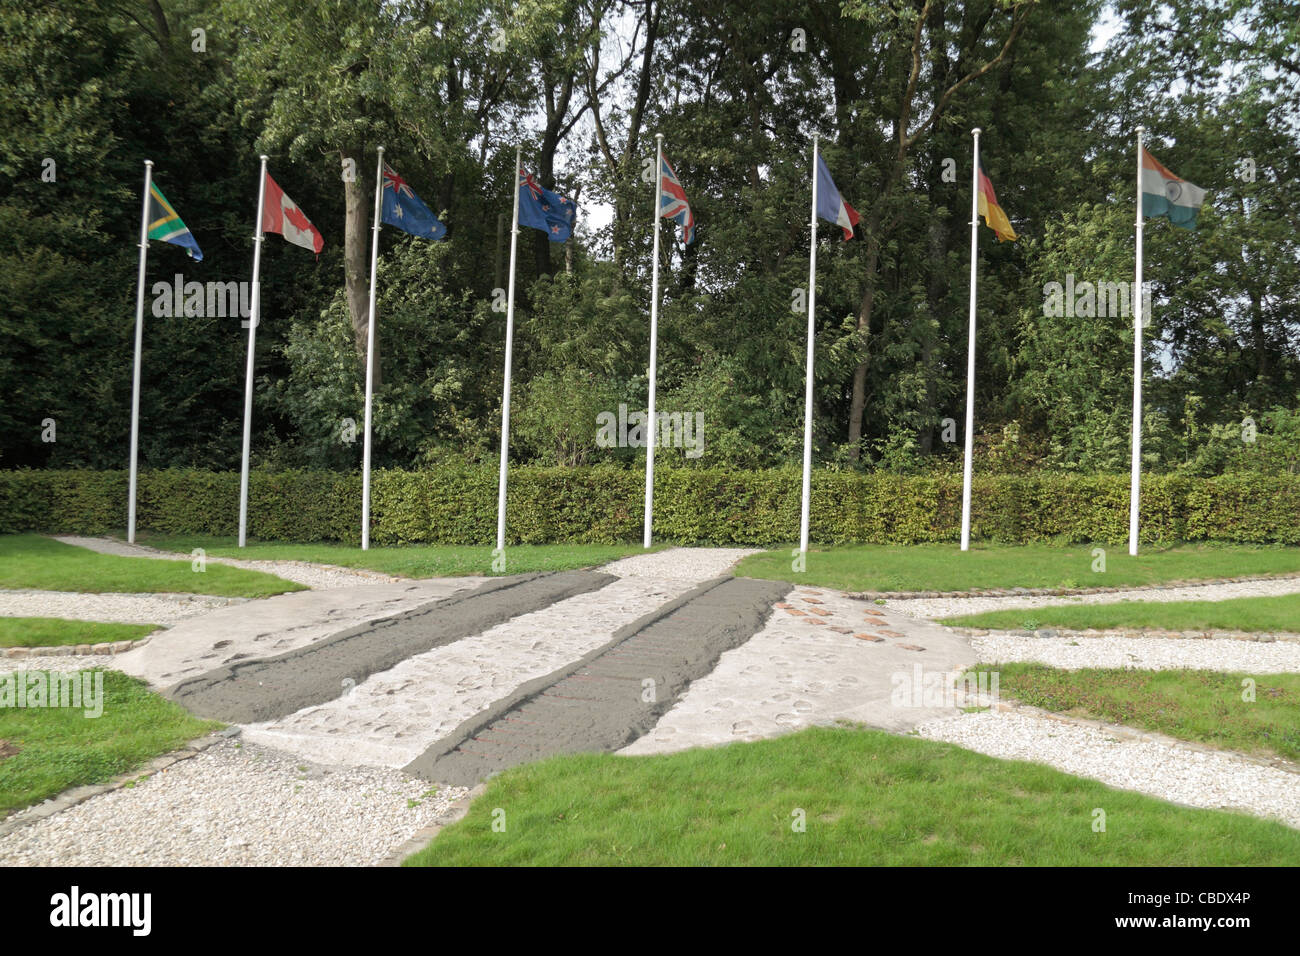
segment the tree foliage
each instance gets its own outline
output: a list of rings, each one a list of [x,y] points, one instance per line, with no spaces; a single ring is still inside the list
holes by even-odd
[[[703,416],[705,454],[664,451],[664,467],[771,467],[796,462],[801,447],[811,139],[815,133],[840,192],[863,216],[855,239],[819,226],[815,448],[819,464],[838,469],[949,470],[958,460],[964,416],[972,126],[980,126],[983,164],[1021,239],[1001,244],[980,226],[976,413],[979,468],[1120,471],[1127,466],[1133,324],[1127,315],[1054,315],[1044,306],[1050,283],[1132,280],[1136,125],[1164,164],[1210,192],[1195,233],[1148,220],[1145,253],[1154,314],[1147,332],[1147,468],[1206,475],[1225,470],[1291,471],[1300,385],[1300,58],[1294,4],[1178,0],[906,0],[520,0],[88,0],[63,6],[0,0],[0,435],[0,465],[117,468],[126,462],[142,160],[153,159],[155,177],[204,248],[202,264],[163,242],[150,244],[148,282],[249,280],[258,156],[326,237],[320,257],[269,236],[264,251],[253,436],[256,464],[353,470],[359,466],[376,146],[450,228],[448,242],[428,243],[386,227],[380,234],[375,464],[392,468],[489,462],[498,449],[511,195],[515,146],[542,183],[579,201],[579,231],[562,246],[527,228],[519,234],[512,456],[535,464],[636,466],[636,448],[598,446],[596,415],[646,404],[653,186],[645,174],[660,132],[698,222],[693,244],[662,223],[658,407]],[[237,467],[246,334],[236,317],[155,316],[146,300],[141,456],[147,467]]]

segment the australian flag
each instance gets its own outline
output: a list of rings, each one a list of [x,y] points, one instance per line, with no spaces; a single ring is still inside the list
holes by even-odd
[[[576,205],[570,200],[540,186],[522,167],[519,171],[519,224],[544,231],[552,242],[563,242],[568,240],[576,222]]]
[[[396,227],[415,236],[437,240],[443,239],[446,234],[446,226],[436,218],[410,187],[386,162],[383,167],[382,222]]]

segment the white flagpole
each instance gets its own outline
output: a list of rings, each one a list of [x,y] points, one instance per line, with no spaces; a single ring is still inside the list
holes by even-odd
[[[646,457],[646,482],[643,545],[647,550],[652,545],[654,461],[658,434],[656,412],[658,286],[660,246],[660,218],[662,194],[662,154],[663,133],[656,133],[657,147],[655,178],[654,229],[652,277],[652,295],[650,311],[650,351]]]
[[[811,459],[812,455],[812,419],[815,330],[814,322],[815,304],[816,269],[817,213],[818,137],[814,132],[813,139],[812,185],[810,254],[810,274],[807,300],[808,308],[804,435],[800,539],[800,553],[806,556],[809,540]]]
[[[140,236],[140,250],[138,274],[131,423],[127,543],[134,543],[136,526],[137,470],[138,442],[144,309],[151,181],[153,161],[144,160],[145,173]]]
[[[979,138],[981,130],[975,127],[972,131],[974,146],[974,166],[972,184],[971,213],[971,254],[967,378],[961,531],[961,551],[969,551],[971,512],[972,461],[973,441],[973,412],[975,385],[975,368],[978,242],[978,206],[980,165]]]
[[[243,432],[238,547],[246,546],[252,409],[255,348],[255,332],[260,320],[260,257],[264,237],[263,228],[263,216],[268,155],[262,154],[261,159],[256,221],[255,244],[252,277],[252,305],[249,326]]]
[[[519,230],[519,208],[520,174],[522,153],[520,145],[517,150],[513,176],[514,196],[510,254],[510,270],[508,282],[507,316],[502,413],[502,433],[498,497],[497,548],[501,552],[505,546],[510,403],[515,285],[517,238]]]
[[[1129,541],[1129,554],[1135,557],[1138,552],[1141,461],[1142,393],[1142,341],[1143,237],[1144,221],[1142,205],[1142,171],[1143,127],[1138,125],[1137,132],[1136,245],[1136,281],[1129,297],[1133,304],[1134,326],[1134,368]]]
[[[372,408],[376,314],[376,271],[380,234],[383,179],[383,161],[384,147],[378,146],[377,151],[377,165],[375,198],[372,233],[367,341],[367,355],[364,418],[362,523],[361,530],[361,547],[364,551],[369,547],[370,513],[370,489]]]

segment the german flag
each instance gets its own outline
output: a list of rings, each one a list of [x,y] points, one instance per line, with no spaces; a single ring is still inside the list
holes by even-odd
[[[1017,237],[1006,214],[999,204],[992,184],[980,164],[979,175],[978,213],[984,217],[987,225],[993,229],[999,241],[1009,240],[1014,241]]]

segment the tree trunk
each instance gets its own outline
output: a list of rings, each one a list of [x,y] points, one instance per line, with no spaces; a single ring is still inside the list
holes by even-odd
[[[942,155],[948,151],[944,149],[933,150],[928,176],[931,216],[929,227],[929,257],[927,289],[927,301],[931,318],[940,322],[938,337],[944,337],[942,317],[946,315],[949,289],[949,276],[946,267],[951,238],[952,214],[942,217],[934,215],[935,208],[944,204],[942,176]],[[940,417],[936,397],[938,382],[935,366],[936,336],[928,329],[923,333],[922,348],[922,365],[925,377],[923,402],[925,411],[919,432],[919,443],[921,454],[928,457],[934,451],[934,436]]]
[[[367,250],[366,209],[366,196],[363,149],[358,148],[345,148],[339,151],[343,160],[353,159],[357,172],[357,181],[343,183],[346,201],[344,251],[345,283],[348,308],[354,335],[354,348],[363,368],[367,352],[367,341],[369,325],[369,286]],[[378,331],[376,327],[374,358],[374,386],[380,384],[380,353]]]
[[[868,348],[879,262],[879,239],[880,214],[878,205],[870,215],[864,234],[868,243],[864,275],[864,291],[859,310],[857,327],[862,339],[861,357],[853,377],[848,436],[848,455],[851,462],[859,461],[869,356]]]
[[[1258,388],[1262,390],[1268,387],[1271,373],[1268,338],[1266,333],[1265,322],[1260,294],[1251,289],[1248,293],[1251,302],[1250,313],[1251,339],[1255,352],[1255,369]]]

